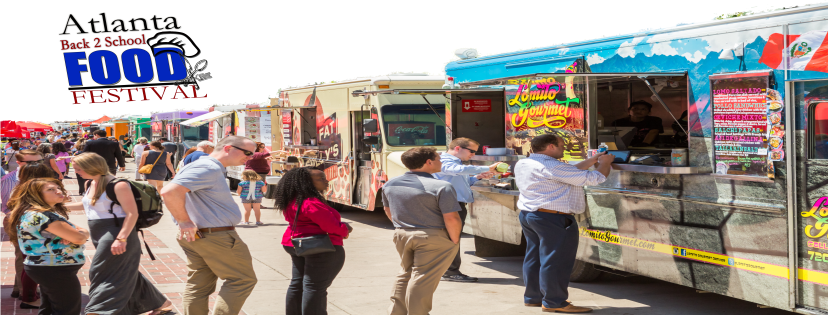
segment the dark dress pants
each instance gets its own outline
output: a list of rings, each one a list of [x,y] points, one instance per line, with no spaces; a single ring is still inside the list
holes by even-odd
[[[523,268],[523,274],[525,285],[524,303],[536,304],[541,303],[548,308],[559,308],[567,305],[569,279],[573,268],[578,246],[578,225],[573,215],[558,214],[542,212],[533,212],[521,211],[519,218],[527,245]]]
[[[459,269],[461,264],[461,249],[458,243],[458,250],[456,255],[450,266],[444,274],[444,276],[448,276],[462,274]],[[465,225],[465,221],[468,213],[467,208],[467,204],[463,202],[458,202],[462,210],[458,212],[461,220],[461,237],[462,235],[462,230]]]
[[[41,291],[41,304],[38,315],[77,315],[81,314],[81,286],[77,274],[83,265],[78,265],[46,266],[33,266],[27,265],[24,267],[27,274],[36,282],[40,285]]]
[[[292,265],[292,278],[286,296],[286,315],[327,315],[327,289],[341,270],[345,260],[345,252],[342,246],[335,245],[336,252],[321,253],[304,257],[296,256],[294,248],[289,246],[283,246],[286,252],[291,255]]]

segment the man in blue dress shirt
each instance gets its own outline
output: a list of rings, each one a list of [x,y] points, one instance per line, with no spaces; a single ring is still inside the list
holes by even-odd
[[[501,163],[495,163],[489,166],[464,165],[463,162],[469,160],[476,154],[479,147],[479,143],[469,138],[456,138],[449,144],[447,152],[441,154],[440,158],[442,163],[441,172],[433,174],[435,178],[446,181],[451,183],[455,190],[461,211],[458,212],[461,218],[461,221],[464,227],[467,211],[466,204],[474,201],[472,192],[470,186],[480,179],[486,179],[492,177],[496,171],[496,167]],[[468,282],[476,282],[478,278],[468,276],[460,272],[461,256],[461,252],[458,245],[458,252],[451,265],[443,276],[441,280],[445,281]]]

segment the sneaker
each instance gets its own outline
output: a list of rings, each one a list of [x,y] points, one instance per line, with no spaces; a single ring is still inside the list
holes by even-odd
[[[466,282],[477,282],[479,278],[475,277],[471,277],[464,274],[458,274],[456,275],[446,275],[442,276],[441,281]]]
[[[581,307],[575,306],[571,304],[568,304],[567,306],[559,308],[547,308],[544,306],[542,306],[542,312],[550,312],[571,313],[587,313],[592,312],[592,308]]]
[[[263,225],[264,223],[260,221],[258,221],[257,220],[256,225]]]
[[[247,225],[250,223],[248,222],[243,222],[245,221],[241,222],[240,221],[239,225]]]

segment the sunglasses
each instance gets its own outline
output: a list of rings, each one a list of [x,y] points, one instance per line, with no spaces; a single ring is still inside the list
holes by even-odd
[[[231,147],[232,147],[241,151],[247,156],[251,156],[255,153],[254,152],[247,150],[241,148],[236,146],[231,145]]]
[[[463,149],[465,149],[469,151],[470,153],[475,154],[479,151],[475,150],[474,150],[464,147],[460,147]]]

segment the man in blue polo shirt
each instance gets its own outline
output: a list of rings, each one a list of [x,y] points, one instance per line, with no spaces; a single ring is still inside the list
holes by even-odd
[[[469,160],[476,154],[479,147],[479,143],[471,139],[462,137],[452,140],[448,147],[448,151],[440,155],[442,166],[440,172],[433,174],[435,178],[449,182],[454,187],[461,210],[459,214],[461,218],[462,225],[464,226],[467,215],[467,211],[466,204],[474,201],[473,195],[470,186],[481,179],[487,179],[493,176],[499,163],[495,163],[489,166],[464,165],[463,162]],[[461,252],[458,245],[457,253],[451,265],[441,279],[444,281],[467,282],[476,282],[478,278],[465,275],[459,270],[461,263]]]

